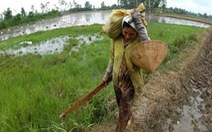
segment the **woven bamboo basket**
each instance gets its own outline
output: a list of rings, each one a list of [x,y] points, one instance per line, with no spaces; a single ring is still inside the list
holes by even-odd
[[[156,69],[162,62],[167,54],[168,50],[168,48],[166,44],[162,41],[158,40],[149,40],[141,42],[140,43],[134,46],[132,51],[131,54],[130,58],[132,62],[132,63],[141,68],[150,72],[154,72]]]

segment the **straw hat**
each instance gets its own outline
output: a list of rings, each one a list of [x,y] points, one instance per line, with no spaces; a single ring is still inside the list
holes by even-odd
[[[161,63],[164,59],[168,51],[168,48],[166,44],[159,40],[148,40],[146,41],[141,42],[133,47],[130,58],[132,62],[132,63],[141,68],[148,71],[152,72],[156,71],[155,70]]]

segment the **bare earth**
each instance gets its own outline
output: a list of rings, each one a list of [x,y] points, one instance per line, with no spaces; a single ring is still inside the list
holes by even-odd
[[[134,114],[131,127],[125,130],[125,132],[192,132],[208,132],[212,131],[212,64],[212,29],[208,29],[208,31],[199,38],[200,41],[194,47],[190,47],[182,51],[177,58],[167,63],[167,65],[173,65],[169,70],[165,70],[157,71],[153,73],[147,78],[147,82],[145,86],[147,91],[145,96],[137,96],[135,102],[133,109]],[[91,131],[96,132],[114,132],[116,123],[115,121],[108,124],[104,124],[93,128]]]

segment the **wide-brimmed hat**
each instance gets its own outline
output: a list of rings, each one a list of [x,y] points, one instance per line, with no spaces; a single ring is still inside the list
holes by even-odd
[[[156,69],[162,62],[167,54],[168,50],[168,48],[166,44],[162,41],[158,40],[148,40],[141,42],[133,47],[130,58],[132,63],[141,68],[150,72],[154,72]]]

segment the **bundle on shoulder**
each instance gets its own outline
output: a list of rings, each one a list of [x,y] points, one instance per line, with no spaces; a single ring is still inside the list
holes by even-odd
[[[109,37],[113,39],[119,36],[121,32],[122,28],[122,21],[125,16],[130,15],[133,11],[133,9],[129,10],[125,9],[119,9],[115,10],[112,10],[111,14],[109,15],[108,19],[105,24],[104,24],[102,28],[102,32],[107,34]],[[146,27],[147,25],[147,23],[145,19],[145,7],[143,3],[141,3],[137,8],[141,13],[141,18],[142,22]]]

